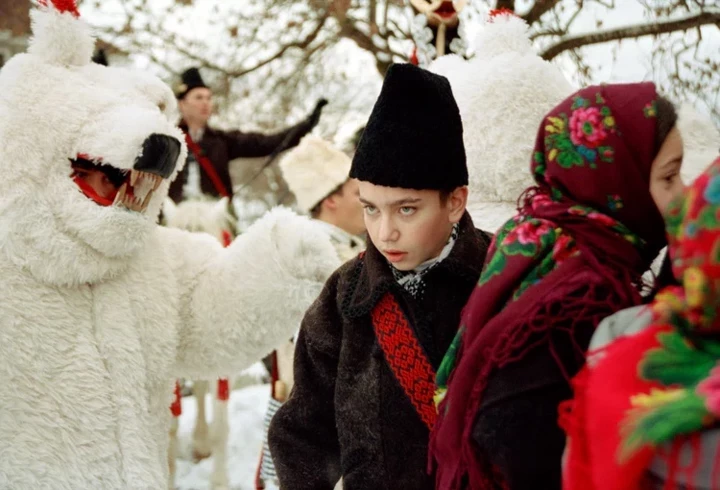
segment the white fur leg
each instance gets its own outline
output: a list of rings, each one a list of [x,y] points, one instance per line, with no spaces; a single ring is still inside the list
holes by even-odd
[[[229,432],[229,424],[228,401],[219,400],[216,396],[213,399],[213,421],[211,429],[211,439],[213,458],[213,471],[211,475],[211,490],[227,490],[229,486],[227,467],[227,448]]]
[[[193,383],[193,394],[197,403],[197,414],[192,442],[192,450],[193,460],[197,462],[210,456],[211,454],[211,446],[209,434],[209,428],[206,417],[206,408],[205,410],[206,394],[208,393],[209,383],[206,381],[195,380]]]

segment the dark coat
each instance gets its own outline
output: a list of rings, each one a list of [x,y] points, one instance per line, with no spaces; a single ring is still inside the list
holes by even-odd
[[[229,162],[234,159],[244,157],[248,158],[266,156],[272,154],[283,142],[287,136],[294,132],[295,134],[287,144],[287,148],[296,146],[302,137],[312,130],[314,122],[307,119],[298,124],[275,134],[267,134],[236,131],[223,131],[206,127],[199,145],[204,153],[213,165],[219,178],[228,192],[232,197],[232,186],[229,169]],[[183,200],[183,188],[186,182],[188,174],[187,164],[171,184],[169,191],[169,197],[177,203]],[[220,196],[209,176],[205,173],[200,165],[200,184],[202,193],[216,197]],[[179,127],[187,133],[187,126],[182,122]]]
[[[404,311],[433,368],[437,369],[458,328],[461,311],[478,279],[491,238],[489,234],[476,230],[467,212],[461,221],[459,236],[450,255],[427,274],[423,299],[417,302],[394,280],[389,264],[370,242],[364,256],[350,261],[332,275],[320,296],[306,313],[298,339],[295,357],[295,384],[289,399],[272,420],[269,435],[269,444],[283,490],[331,490],[341,476],[345,490],[433,489],[433,481],[426,473],[429,432],[393,374],[376,339],[370,314],[381,297],[388,291],[392,293]]]

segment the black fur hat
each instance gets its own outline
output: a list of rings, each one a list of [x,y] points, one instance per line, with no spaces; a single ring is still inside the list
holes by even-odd
[[[193,88],[209,88],[204,82],[197,67],[191,67],[181,74],[181,83],[176,87],[175,94],[178,99],[183,99]]]
[[[416,189],[451,190],[468,184],[468,176],[461,118],[449,84],[446,78],[410,64],[394,64],[388,70],[381,92],[362,135],[353,159],[350,177],[382,186]]]

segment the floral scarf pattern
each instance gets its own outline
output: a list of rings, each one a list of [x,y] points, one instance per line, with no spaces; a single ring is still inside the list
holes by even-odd
[[[682,285],[664,289],[656,297],[652,305],[654,316],[653,324],[659,329],[656,338],[659,345],[647,351],[638,365],[637,372],[642,380],[660,384],[648,393],[638,393],[630,398],[631,407],[623,424],[625,436],[621,455],[626,456],[647,445],[656,446],[682,435],[698,431],[716,424],[720,417],[720,316],[717,311],[720,304],[720,158],[700,176],[688,190],[686,195],[671,206],[666,218],[673,273]]]
[[[618,295],[606,301],[615,310],[640,303],[637,285],[642,274],[665,243],[663,220],[649,192],[650,168],[655,155],[657,126],[654,116],[645,109],[653,106],[657,96],[653,83],[587,87],[565,100],[546,116],[541,124],[530,168],[538,185],[525,192],[521,212],[499,230],[491,247],[480,280],[463,313],[460,328],[438,371],[436,399],[438,406],[438,420],[431,436],[429,456],[439,490],[459,489],[466,480],[470,488],[482,488],[496,477],[484,473],[481,455],[473,445],[471,432],[488,378],[497,367],[521,358],[533,347],[532,335],[547,333],[556,317],[543,317],[543,308],[553,301],[565,301],[571,294],[584,286],[580,272],[592,269]],[[571,298],[577,305],[563,309],[563,314],[572,316],[574,307],[581,311],[595,300],[589,291],[590,297]],[[627,141],[623,130],[631,134]]]
[[[566,408],[563,424],[570,441],[564,469],[563,488],[570,490],[634,490],[640,487],[652,462],[659,456],[667,468],[669,484],[674,484],[681,471],[684,478],[693,481],[700,461],[711,455],[702,455],[698,435],[702,430],[717,425],[720,418],[720,318],[717,311],[720,300],[720,158],[686,190],[686,194],[671,205],[665,216],[673,274],[681,285],[664,288],[649,306],[653,316],[651,325],[637,333],[618,338],[602,349],[599,361],[585,367],[573,381],[575,396]],[[694,441],[691,456],[682,460],[679,448],[687,441]]]

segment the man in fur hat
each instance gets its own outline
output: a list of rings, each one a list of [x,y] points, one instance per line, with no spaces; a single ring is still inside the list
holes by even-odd
[[[229,161],[242,157],[260,157],[270,155],[274,152],[295,146],[305,134],[309,133],[319,121],[322,108],[328,102],[323,99],[317,103],[312,113],[303,121],[278,133],[267,135],[259,133],[243,132],[239,130],[223,131],[208,126],[208,121],[212,113],[213,107],[212,91],[205,83],[197,68],[190,68],[181,75],[182,82],[175,90],[181,117],[180,127],[185,134],[188,147],[188,163],[170,187],[169,197],[177,203],[188,197],[200,197],[204,195],[215,197],[232,197],[233,191],[229,170]]]
[[[477,282],[490,241],[490,235],[476,229],[466,209],[468,177],[460,116],[447,79],[409,64],[392,65],[353,159],[350,176],[358,180],[360,199],[364,207],[369,240],[366,253],[346,263],[332,275],[303,321],[295,350],[294,387],[287,402],[279,409],[270,426],[269,442],[282,489],[331,489],[342,476],[345,490],[389,488],[422,490],[435,488],[426,472],[429,431],[436,415],[433,401],[435,372],[458,327],[461,310]]]
[[[365,232],[363,209],[359,199],[359,190],[358,181],[349,177],[351,161],[347,155],[318,136],[308,135],[303,138],[298,146],[288,152],[279,164],[283,177],[296,198],[298,207],[326,231],[340,261],[345,262],[354,258],[365,248],[365,240],[359,236]],[[293,386],[293,364],[295,345],[294,341],[289,341],[278,347],[273,356],[272,379],[273,377],[272,397],[265,420],[269,424],[271,418],[286,398]],[[263,488],[263,481],[276,480],[277,476],[265,437],[257,488]]]

